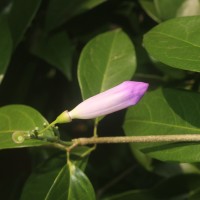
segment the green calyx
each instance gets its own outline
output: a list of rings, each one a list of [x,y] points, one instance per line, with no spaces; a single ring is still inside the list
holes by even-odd
[[[63,112],[56,118],[55,122],[56,120],[56,123],[61,123],[59,124],[64,123],[68,123],[72,121],[72,120],[67,110]]]

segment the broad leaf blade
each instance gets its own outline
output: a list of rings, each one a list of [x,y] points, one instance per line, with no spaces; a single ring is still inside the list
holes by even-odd
[[[10,27],[12,35],[14,46],[18,46],[16,45],[21,41],[24,34],[27,29],[30,25],[40,5],[41,1],[42,0],[28,0],[30,1],[24,0],[13,0],[11,7],[10,13],[8,15],[8,20]]]
[[[200,56],[199,58],[200,50],[200,28],[199,30],[200,22],[200,16],[196,16],[194,17],[186,17],[173,19],[163,23],[157,26],[147,33],[144,38],[144,45],[150,55],[151,55],[156,59],[168,65],[176,68],[188,70],[193,71],[200,72]]]
[[[52,36],[42,35],[41,35],[37,42],[36,40],[32,49],[32,53],[43,59],[50,64],[54,66],[59,70],[70,80],[72,79],[71,71],[72,61],[72,54],[73,48],[68,36],[65,32],[61,32]]]
[[[191,1],[185,0],[178,0],[174,1],[164,0],[154,0],[154,3],[158,14],[161,21],[164,21],[169,19],[174,18],[178,16],[187,16],[198,15],[199,13],[199,1],[197,0],[189,0]]]
[[[78,77],[83,99],[88,98],[96,94],[104,91],[126,80],[129,80],[133,75],[135,71],[136,67],[136,59],[134,46],[128,36],[121,30],[117,30],[109,32],[100,35],[91,40],[85,47],[82,52],[80,57],[78,69]]]
[[[157,22],[161,22],[172,18],[184,16],[190,16],[199,15],[200,13],[200,2],[197,0],[178,0],[174,1],[164,0],[140,0],[139,2],[148,15]]]
[[[46,200],[52,200],[56,199],[63,200],[80,199],[95,200],[95,196],[93,188],[89,180],[86,176],[81,170],[71,163],[68,163],[68,165],[63,167],[63,168],[58,175],[51,188],[45,199]]]
[[[7,67],[9,63],[12,52],[12,41],[10,31],[8,25],[6,21],[3,17],[0,16],[0,49],[0,83],[2,82],[4,75],[6,71]]]
[[[20,200],[28,200],[26,199],[32,200],[36,200],[34,199],[40,200],[44,200],[44,199],[50,188],[55,179],[65,163],[66,158],[65,155],[61,154],[57,154],[57,155],[47,160],[38,167],[35,169],[26,182],[25,186],[24,186],[22,194]]]
[[[22,105],[8,105],[10,106],[5,106],[0,108],[0,149],[14,148],[23,147],[28,147],[41,145],[48,144],[47,142],[31,139],[24,140],[24,142],[18,144],[13,141],[12,136],[13,133],[18,131],[23,132],[28,132],[33,130],[37,127],[38,127],[40,131],[43,127],[44,123],[48,124],[48,123],[42,115],[34,109],[30,107]],[[50,137],[54,135],[53,131],[50,129],[46,131],[45,130],[44,135]]]
[[[200,134],[200,121],[199,114],[200,106],[199,108],[200,95],[195,93],[184,91],[168,89],[160,89],[155,91],[147,93],[138,105],[129,109],[126,115],[124,126],[125,133],[129,136],[136,135],[153,135],[194,134]],[[162,160],[185,162],[196,162],[200,160],[200,144],[190,142],[192,143],[161,143],[131,144],[132,148],[137,148],[152,157]]]
[[[62,152],[58,152],[48,159],[35,169],[31,175],[26,182],[25,186],[24,186],[22,194],[20,200],[36,200],[34,199],[40,200],[44,200],[50,189],[54,187],[56,182],[61,171],[63,167],[66,163],[66,154]],[[77,147],[72,151],[70,156],[73,163],[75,165],[81,170],[84,171],[87,164],[88,158],[88,156],[82,157],[83,154],[88,151],[89,147]],[[67,192],[68,188],[68,176],[61,184],[65,189]],[[55,197],[55,199],[59,199],[60,197],[60,193],[59,195]],[[66,169],[66,165],[64,168]],[[67,174],[63,174],[64,176]],[[56,183],[57,184],[59,184],[59,182]]]
[[[47,11],[46,20],[46,28],[47,30],[51,30],[61,25],[73,17],[77,15],[87,11],[100,4],[104,2],[106,0],[75,0],[71,1],[59,0],[51,0],[48,7]]]
[[[139,0],[139,2],[147,14],[153,19],[157,22],[161,22],[161,20],[156,8],[156,7],[153,0]]]

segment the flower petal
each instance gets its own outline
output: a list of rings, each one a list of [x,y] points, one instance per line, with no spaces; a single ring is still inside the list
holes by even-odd
[[[148,88],[148,83],[131,81],[125,81],[117,86],[110,89],[106,91],[89,98],[81,103],[77,106],[71,111],[69,112],[69,116],[73,119],[77,118],[80,119],[90,119],[109,114],[123,109],[136,104],[141,98],[144,95]]]

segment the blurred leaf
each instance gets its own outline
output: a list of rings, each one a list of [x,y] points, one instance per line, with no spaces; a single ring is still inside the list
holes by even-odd
[[[185,163],[167,162],[159,162],[154,165],[153,173],[158,174],[158,175],[163,177],[168,178],[179,175],[184,174],[196,174],[200,175],[200,170],[196,163],[190,164],[192,163]]]
[[[172,18],[184,16],[190,16],[199,15],[200,13],[200,4],[199,0],[178,0],[174,1],[164,0],[140,0],[139,2],[148,15],[157,22],[161,22]]]
[[[61,0],[51,0],[48,7],[46,17],[46,29],[50,31],[51,30],[61,25],[67,21],[68,20],[77,15],[87,11],[104,2],[106,0],[75,0],[71,1]]]
[[[177,15],[178,17],[183,16],[189,16],[200,15],[200,1],[198,0],[184,0],[182,4],[177,11]]]
[[[88,98],[96,94],[104,91],[126,80],[131,79],[135,71],[136,67],[136,61],[135,50],[132,42],[126,34],[121,30],[119,29],[99,35],[90,41],[83,49],[79,60],[78,73],[79,84],[81,89],[83,99]]]
[[[144,191],[137,190],[133,191],[130,191],[119,194],[114,195],[106,198],[102,200],[129,200],[133,199],[140,200],[159,200],[159,199],[153,196],[149,191]]]
[[[10,6],[11,8],[9,13],[8,14],[8,20],[10,27],[13,40],[14,47],[16,47],[18,43],[22,40],[24,34],[30,25],[37,12],[41,2],[41,0],[28,0],[30,1],[24,0],[13,0],[13,1]]]
[[[160,89],[149,93],[145,95],[141,102],[136,106],[129,109],[126,115],[124,126],[125,133],[129,136],[136,135],[171,135],[175,134],[179,135],[188,134],[200,134],[200,129],[199,106],[200,96],[199,94],[190,92],[170,89]],[[183,142],[181,143],[147,143],[131,144],[132,148],[137,148],[151,157],[157,158],[157,159],[165,161],[193,162],[198,162],[200,159],[200,144],[191,142],[189,143]]]
[[[142,152],[138,149],[133,146],[135,145],[131,145],[131,150],[134,156],[137,160],[146,170],[151,171],[152,171],[153,168],[152,163],[152,159],[147,155]]]
[[[7,8],[8,8],[12,0],[1,0],[0,3],[0,13],[4,14],[5,13],[7,12]]]
[[[42,130],[44,123],[48,124],[48,123],[45,119],[39,112],[32,108],[27,106],[21,105],[8,105],[10,106],[5,106],[0,108],[0,149],[12,148],[25,147],[37,146],[41,145],[48,144],[47,142],[31,139],[24,140],[24,142],[20,143],[15,143],[12,138],[14,132],[16,133],[18,132],[27,133],[32,130],[33,130],[37,127]],[[45,130],[44,135],[49,137],[54,135],[53,131],[50,129],[46,131]]]
[[[197,190],[192,193],[188,199],[189,200],[199,200],[200,198],[200,188],[197,189]]]
[[[3,17],[0,16],[0,49],[0,83],[1,83],[4,77],[5,72],[10,61],[10,59],[12,52],[12,41],[10,31],[8,27],[8,25],[6,21]]]
[[[61,32],[51,36],[43,35],[37,40],[39,41],[34,41],[33,47],[32,49],[32,53],[43,59],[50,64],[54,66],[58,69],[70,80],[72,79],[71,71],[72,63],[72,52],[73,50],[72,45],[69,39],[67,34],[65,32]]]
[[[71,163],[68,163],[66,167],[65,165],[56,178],[47,195],[45,199],[48,200],[53,200],[57,199],[64,200],[80,199],[95,200],[95,194],[92,186],[89,180],[86,176],[81,170]]]
[[[164,0],[154,0],[154,2],[156,9],[157,12],[161,21],[163,21],[176,17],[178,11],[181,6],[186,0],[178,0],[174,1]],[[193,1],[195,0],[191,0]]]
[[[148,52],[156,59],[168,65],[176,68],[188,70],[193,71],[200,72],[200,56],[199,58],[200,50],[200,29],[198,28],[200,25],[200,16],[193,17],[186,17],[173,19],[163,23],[157,26],[147,33],[144,38],[144,45]]]
[[[195,192],[198,187],[199,189],[200,182],[199,180],[200,176],[192,174],[193,175],[181,175],[173,177],[162,182],[160,184],[153,188],[148,190],[134,190],[126,192],[116,195],[103,199],[104,200],[129,200],[133,199],[140,200],[168,200],[184,200],[189,199],[189,195],[190,197]]]
[[[148,15],[157,22],[161,22],[160,18],[157,12],[154,2],[154,0],[139,0],[139,2]]]
[[[158,61],[153,58],[151,59],[153,62],[154,66],[162,72],[165,76],[166,77],[168,78],[180,80],[185,78],[187,74],[186,72],[188,71],[183,70],[170,67],[167,65],[165,65],[165,64]]]

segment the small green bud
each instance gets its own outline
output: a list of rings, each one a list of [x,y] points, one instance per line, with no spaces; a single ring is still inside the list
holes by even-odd
[[[56,123],[61,123],[59,124],[64,123],[68,123],[72,121],[72,120],[67,110],[63,112],[56,118],[55,122],[56,120]]]

